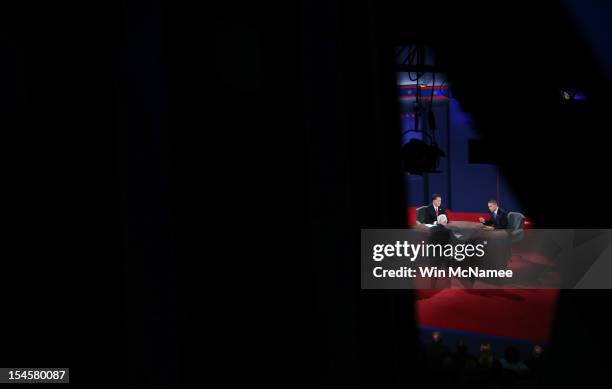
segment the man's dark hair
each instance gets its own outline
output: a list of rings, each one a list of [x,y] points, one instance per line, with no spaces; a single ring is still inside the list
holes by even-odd
[[[441,195],[439,194],[433,194],[431,200],[433,201],[437,199],[437,198],[441,198]]]
[[[520,352],[517,347],[511,346],[506,349],[505,354],[506,361],[510,363],[518,363],[520,360]]]
[[[457,351],[457,353],[462,354],[466,354],[467,352],[467,345],[463,339],[459,340],[456,347]]]
[[[488,203],[498,205],[498,204],[497,200],[493,199],[490,199],[488,202]]]

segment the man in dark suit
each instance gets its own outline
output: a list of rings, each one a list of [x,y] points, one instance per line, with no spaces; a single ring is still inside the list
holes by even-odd
[[[451,231],[446,227],[447,221],[447,216],[443,214],[440,214],[437,219],[437,224],[429,229],[430,233],[428,242],[431,244],[438,244],[443,247],[447,244],[451,243]],[[430,284],[430,289],[447,288],[451,286],[450,278],[439,279],[438,277],[431,277]],[[439,269],[446,269],[448,266],[448,260],[443,255],[430,258],[430,265],[438,268]]]
[[[442,200],[440,194],[434,194],[432,197],[432,203],[425,209],[425,213],[424,224],[435,224],[438,216],[443,214],[446,215],[446,210],[441,206]]]
[[[446,227],[447,219],[446,215],[440,215],[437,219],[437,224],[429,229],[430,235],[429,242],[431,243],[444,245],[450,243],[451,243],[451,231]]]
[[[502,209],[498,205],[497,201],[492,199],[488,201],[488,206],[490,213],[490,218],[486,221],[483,217],[479,218],[480,222],[486,226],[490,226],[496,229],[506,229],[508,226],[508,220],[507,213]]]

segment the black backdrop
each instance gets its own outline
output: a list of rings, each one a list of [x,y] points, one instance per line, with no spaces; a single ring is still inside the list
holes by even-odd
[[[408,2],[318,1],[300,3],[203,5],[192,10],[157,2],[132,2],[96,6],[48,5],[44,8],[5,10],[2,29],[2,111],[6,225],[4,265],[5,339],[2,351],[4,365],[69,365],[73,370],[72,381],[88,386],[128,379],[131,387],[173,387],[211,380],[213,370],[227,383],[277,382],[286,386],[403,387],[420,380],[412,295],[409,291],[359,291],[358,270],[359,228],[400,228],[404,222],[403,182],[397,151],[400,143],[393,48],[400,43],[424,42],[435,48],[464,110],[472,114],[484,137],[504,145],[499,150],[500,165],[529,213],[540,227],[607,227],[595,209],[606,212],[605,175],[610,82],[561,6],[548,8],[523,3],[483,10],[471,5],[419,5]],[[606,375],[610,345],[604,313],[609,292],[566,291],[562,295],[552,345],[551,383],[587,384]],[[558,104],[558,85],[573,84],[589,96],[588,103],[572,107]],[[484,98],[491,90],[492,79],[504,89],[495,100]],[[521,88],[503,87],[528,83],[532,98],[526,100]]]

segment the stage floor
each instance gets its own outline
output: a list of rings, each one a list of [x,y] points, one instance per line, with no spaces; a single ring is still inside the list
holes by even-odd
[[[554,289],[443,289],[439,290],[417,290],[416,313],[419,326],[462,331],[473,333],[493,335],[537,342],[548,342],[553,318],[555,313],[557,299],[559,291]]]

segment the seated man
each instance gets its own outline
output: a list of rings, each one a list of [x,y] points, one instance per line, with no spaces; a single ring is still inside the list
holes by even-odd
[[[435,193],[432,197],[432,202],[425,210],[425,217],[423,223],[426,224],[435,224],[439,215],[445,215],[446,213],[445,209],[441,207],[442,200],[441,199],[441,195]]]
[[[446,214],[441,214],[437,217],[437,221],[436,225],[430,228],[429,243],[443,245],[451,243],[451,230],[445,227],[448,221]],[[439,279],[435,276],[431,278],[430,289],[449,288],[451,284],[450,278]],[[439,269],[446,269],[448,261],[442,256],[440,257],[435,257],[431,258],[430,265],[437,267]]]
[[[487,220],[481,217],[478,220],[486,226],[494,227],[492,228],[496,229],[506,229],[508,226],[508,220],[507,213],[502,209],[498,205],[497,201],[492,199],[488,203],[488,207],[491,214],[490,218]]]
[[[448,221],[447,216],[442,214],[437,217],[437,224],[430,229],[430,242],[433,243],[445,245],[444,244],[450,243],[451,239],[451,234],[450,230],[445,227]]]

